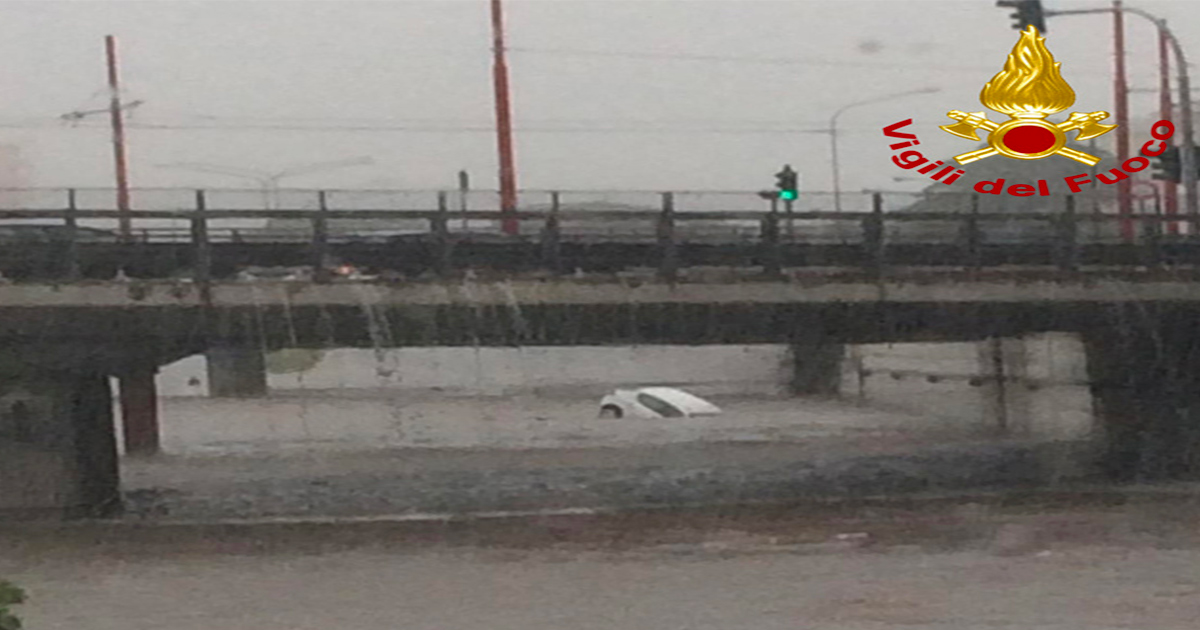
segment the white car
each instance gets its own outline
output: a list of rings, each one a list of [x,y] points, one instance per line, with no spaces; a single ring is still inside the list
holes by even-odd
[[[721,413],[721,409],[709,402],[682,390],[668,387],[646,387],[634,389],[618,389],[602,398],[600,405],[600,416],[613,418],[634,417],[651,419],[716,415]]]

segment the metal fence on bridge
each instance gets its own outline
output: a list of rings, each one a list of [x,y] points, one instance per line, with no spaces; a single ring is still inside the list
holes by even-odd
[[[959,262],[985,264],[987,248],[1040,248],[1061,264],[1072,265],[1078,251],[1089,246],[1112,246],[1124,252],[1124,262],[1156,260],[1192,242],[1196,217],[1168,217],[1146,210],[1131,217],[1116,217],[1108,200],[1057,195],[1022,199],[979,194],[879,192],[844,195],[838,212],[830,194],[804,193],[791,205],[754,192],[521,191],[516,212],[520,234],[508,235],[501,230],[499,196],[495,191],[293,190],[226,190],[136,189],[131,192],[132,243],[120,238],[114,190],[108,189],[0,189],[0,242],[11,244],[66,243],[65,256],[75,256],[79,246],[111,244],[177,244],[200,252],[220,243],[306,245],[321,261],[331,247],[356,243],[394,244],[426,239],[431,257],[460,242],[536,243],[545,251],[573,243],[640,244],[660,249],[665,261],[676,248],[690,246],[744,246],[755,250],[753,263],[768,267],[824,260],[822,255],[789,257],[785,252],[819,251],[821,247],[853,248],[864,266],[884,266],[890,253],[909,247],[926,247],[926,258],[954,251]],[[1129,248],[1139,249],[1131,259]]]
[[[1065,196],[1019,201],[1015,207],[1009,198],[951,192],[937,194],[897,192],[843,194],[838,213],[831,193],[803,193],[792,203],[763,199],[758,192],[736,191],[520,191],[517,210],[524,214],[519,223],[522,234],[538,234],[549,214],[557,211],[563,235],[574,233],[616,236],[653,235],[667,196],[674,213],[687,216],[686,224],[692,232],[737,239],[760,236],[762,217],[773,211],[785,222],[783,238],[820,242],[855,242],[861,239],[860,217],[876,210],[873,198],[882,198],[882,212],[889,214],[885,237],[891,241],[952,239],[955,231],[946,229],[972,213],[979,214],[980,230],[993,241],[1036,242],[1055,237],[1044,215],[1059,215],[1065,211]],[[311,239],[313,219],[321,212],[327,212],[331,235],[383,236],[432,232],[430,213],[445,214],[448,232],[500,233],[500,203],[497,191],[379,190],[274,190],[214,189],[202,191],[210,238],[255,241]],[[116,193],[111,189],[0,189],[0,225],[25,224],[67,225],[67,212],[74,210],[78,227],[117,232]],[[129,197],[132,226],[140,240],[174,240],[189,235],[199,192],[188,189],[133,189]],[[1121,242],[1112,204],[1106,200],[1075,208],[1073,213],[1087,226],[1080,235],[1091,242]],[[1132,220],[1138,225],[1133,239],[1189,232],[1189,221],[1165,221],[1145,207]],[[917,215],[938,215],[918,222]]]

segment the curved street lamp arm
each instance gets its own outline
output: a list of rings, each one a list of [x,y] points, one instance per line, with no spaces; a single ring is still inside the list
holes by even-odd
[[[891,94],[851,103],[843,106],[834,112],[830,119],[830,128],[832,129],[836,124],[836,120],[841,114],[850,109],[860,106],[888,101],[897,98],[905,96],[939,92],[941,88],[935,87],[928,87],[920,89]]]
[[[938,92],[941,88],[935,87],[927,87],[925,88],[890,94],[848,104],[843,106],[834,112],[830,119],[827,131],[830,138],[830,160],[832,172],[833,196],[834,207],[836,212],[841,212],[841,194],[837,131],[837,120],[842,113],[848,110],[859,106],[889,101],[896,98],[913,95]]]
[[[373,158],[369,156],[364,156],[345,160],[308,164],[291,167],[278,172],[270,176],[272,180],[277,181],[282,178],[307,174],[351,166],[370,165],[375,163]]]

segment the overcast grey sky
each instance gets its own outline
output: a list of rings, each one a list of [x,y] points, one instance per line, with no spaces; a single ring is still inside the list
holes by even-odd
[[[257,1],[41,2],[0,2],[0,142],[21,146],[38,186],[109,186],[112,150],[103,114],[72,127],[55,121],[62,113],[106,107],[103,35],[119,37],[125,100],[145,100],[132,114],[129,138],[133,186],[254,186],[246,180],[155,167],[185,160],[272,171],[303,163],[371,156],[377,164],[286,180],[285,186],[436,188],[452,186],[459,168],[469,169],[478,188],[496,186],[488,6],[486,0],[289,2]],[[964,150],[964,142],[937,130],[947,109],[979,110],[978,94],[1017,40],[1007,12],[988,0],[917,1],[683,0],[506,0],[519,185],[531,189],[761,189],[773,185],[772,173],[785,161],[796,166],[807,189],[829,189],[829,136],[798,131],[825,127],[832,112],[848,103],[932,85],[943,91],[856,108],[841,117],[844,190],[897,185],[880,127],[911,116],[929,154],[950,155]],[[1087,16],[1052,18],[1047,42],[1078,95],[1074,111],[1111,110],[1111,17]],[[1151,25],[1133,18],[1127,26],[1132,87],[1156,87],[1156,39]],[[1200,1],[1128,2],[1167,17],[1193,56],[1200,57],[1200,22],[1193,19]],[[1158,103],[1153,93],[1133,96],[1134,115],[1150,115]],[[1102,7],[1108,2],[1046,1],[1047,8]]]

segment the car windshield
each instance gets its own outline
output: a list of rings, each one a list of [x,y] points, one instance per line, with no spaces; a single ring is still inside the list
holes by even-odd
[[[661,399],[652,395],[640,392],[637,396],[637,400],[640,404],[665,417],[683,417],[685,414],[680,409]]]

